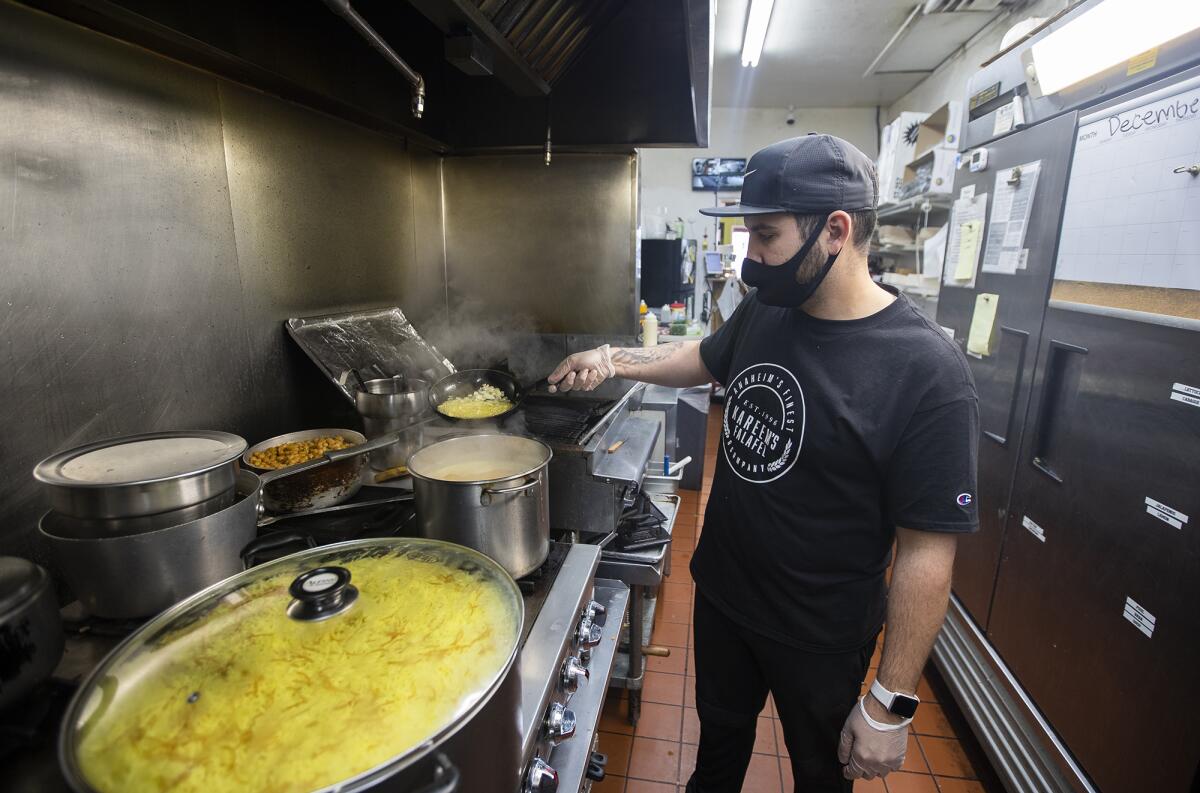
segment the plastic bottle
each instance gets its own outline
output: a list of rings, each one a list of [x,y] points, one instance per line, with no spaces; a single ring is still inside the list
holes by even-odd
[[[647,314],[649,310],[645,300],[641,300],[639,308],[639,317],[643,317]]]
[[[648,312],[642,319],[643,347],[653,347],[658,345],[658,319],[652,312]]]

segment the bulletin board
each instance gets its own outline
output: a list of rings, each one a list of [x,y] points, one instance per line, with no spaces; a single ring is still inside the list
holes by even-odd
[[[1200,165],[1200,79],[1190,79],[1082,118],[1078,126],[1055,272],[1054,298],[1195,318],[1200,310],[1200,176],[1188,171]]]

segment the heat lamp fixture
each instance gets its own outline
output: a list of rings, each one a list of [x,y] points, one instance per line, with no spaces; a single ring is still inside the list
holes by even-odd
[[[760,60],[775,0],[751,0],[745,30],[741,58],[742,67],[756,67]]]
[[[1086,79],[1200,27],[1200,3],[1195,0],[1105,0],[1031,45],[1025,69],[1041,95],[1049,95],[1078,84]]]

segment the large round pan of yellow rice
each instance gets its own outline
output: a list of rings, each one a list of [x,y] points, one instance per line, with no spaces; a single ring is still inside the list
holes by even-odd
[[[511,670],[522,629],[523,607],[517,586],[498,564],[477,551],[439,541],[409,537],[352,541],[304,551],[249,570],[205,590],[161,614],[116,648],[80,687],[64,720],[60,753],[68,780],[78,791],[210,792],[355,790],[354,780],[367,777],[374,783],[393,767],[397,772],[424,755],[483,706]],[[347,568],[359,595],[348,610],[317,622],[288,617],[289,586],[300,573],[327,565]]]

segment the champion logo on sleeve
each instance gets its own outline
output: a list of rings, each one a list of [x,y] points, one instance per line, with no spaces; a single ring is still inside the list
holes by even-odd
[[[959,506],[965,507],[970,505],[973,501],[973,496],[969,493],[962,493],[957,496],[956,501]]]

